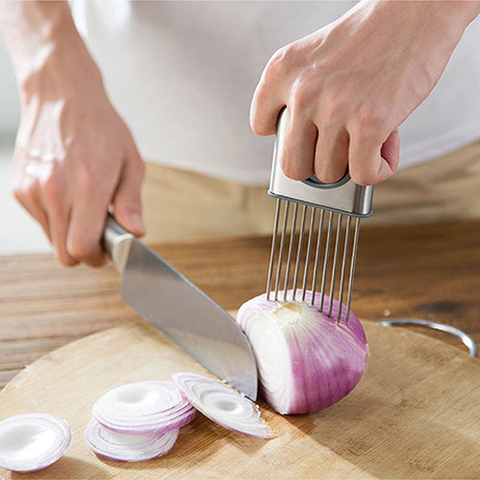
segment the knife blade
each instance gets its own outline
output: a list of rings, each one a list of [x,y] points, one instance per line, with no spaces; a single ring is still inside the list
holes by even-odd
[[[230,315],[171,265],[131,234],[127,232],[109,215],[107,219],[104,235],[104,246],[114,265],[123,278],[121,295],[123,300],[143,318],[180,346],[185,351],[209,370],[253,400],[257,398],[257,372],[255,359],[250,345],[242,330]]]

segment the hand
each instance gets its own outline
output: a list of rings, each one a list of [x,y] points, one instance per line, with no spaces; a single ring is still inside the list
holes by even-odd
[[[48,64],[29,75],[22,85],[22,118],[18,133],[14,157],[13,191],[16,198],[41,225],[54,247],[58,259],[63,265],[70,266],[83,262],[91,266],[101,266],[106,260],[101,244],[108,207],[113,204],[115,218],[125,228],[139,237],[144,234],[140,193],[144,174],[144,165],[129,130],[110,103],[104,90],[99,73],[93,63],[76,58],[70,65]]]
[[[427,2],[363,1],[337,21],[279,50],[268,62],[254,95],[251,110],[251,123],[253,131],[261,136],[275,134],[278,115],[283,106],[287,106],[289,114],[281,163],[285,174],[294,180],[303,180],[314,174],[322,181],[330,183],[340,180],[348,170],[354,182],[360,185],[376,184],[392,176],[397,169],[399,158],[399,137],[397,128],[429,94],[439,79],[466,26],[479,12],[478,2]]]

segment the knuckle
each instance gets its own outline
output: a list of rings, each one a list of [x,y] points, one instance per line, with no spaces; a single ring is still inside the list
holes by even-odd
[[[312,95],[309,88],[305,86],[300,86],[295,89],[292,98],[292,112],[298,113],[304,111],[312,102]]]
[[[82,260],[87,259],[94,255],[98,247],[97,243],[85,237],[76,237],[68,241],[67,250],[68,254],[72,257],[76,259]]]
[[[346,168],[344,168],[342,164],[332,163],[330,156],[323,153],[323,155],[317,152],[315,158],[315,166],[314,168],[316,177],[321,181],[325,183],[334,183],[342,179],[345,174]]]
[[[61,198],[61,168],[58,164],[50,169],[50,170],[40,181],[42,191],[47,201],[51,204],[55,204],[59,202]]]
[[[16,183],[12,183],[11,188],[11,192],[13,196],[18,202],[22,202],[23,198],[23,190],[20,185]]]
[[[105,255],[100,254],[84,262],[88,265],[93,268],[100,268],[104,266],[107,262],[107,259]]]
[[[22,188],[20,194],[23,199],[30,203],[36,203],[37,196],[37,192],[34,183],[29,183]]]
[[[322,87],[323,83],[321,78],[316,77],[309,73],[303,73],[302,75],[298,76],[293,85],[291,90],[290,101],[292,112],[296,113],[301,116],[305,116],[305,112],[310,112],[311,115],[315,116],[317,107],[315,106],[323,101],[323,96]]]
[[[317,169],[315,173],[319,180],[320,180],[325,183],[334,183],[340,180],[344,175],[337,172],[334,172],[330,170],[323,170],[317,171]]]
[[[28,205],[37,204],[37,192],[35,184],[32,182],[25,184],[16,184],[12,186],[12,192],[14,197],[18,202],[24,206]]]
[[[289,178],[293,180],[304,180],[310,177],[313,173],[313,169],[294,163],[290,162],[286,162],[282,164],[282,170],[285,175]]]
[[[57,252],[57,259],[60,264],[66,267],[72,267],[76,265],[77,263],[74,259],[70,257],[66,254],[62,252]]]
[[[255,117],[251,117],[250,124],[250,126],[253,132],[257,135],[262,136],[267,135],[266,130],[261,122]]]
[[[364,105],[357,113],[355,123],[357,128],[363,135],[367,134],[371,136],[381,136],[380,133],[383,132],[385,124],[388,119],[388,114],[384,109],[373,106]]]
[[[322,102],[321,106],[319,110],[318,119],[318,124],[322,125],[322,129],[328,129],[332,125],[338,122],[342,118],[344,117],[345,105],[343,101],[338,97],[335,98],[331,95],[327,94],[322,98]]]
[[[279,49],[271,56],[271,57],[268,62],[266,68],[266,72],[275,71],[277,71],[282,65],[285,59],[287,52],[287,47],[283,47]]]
[[[350,175],[354,183],[361,186],[365,186],[372,185],[378,182],[378,178],[376,174],[374,172],[370,171],[351,171]]]
[[[89,196],[95,193],[96,189],[96,184],[95,177],[89,168],[84,167],[80,169],[77,173],[77,183],[80,190],[84,195]]]
[[[263,73],[263,80],[268,83],[273,80],[277,80],[279,75],[282,75],[286,72],[288,63],[292,55],[292,48],[289,44],[277,50],[271,57],[267,63]]]

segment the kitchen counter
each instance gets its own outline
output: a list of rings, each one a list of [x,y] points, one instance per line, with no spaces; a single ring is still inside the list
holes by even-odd
[[[361,235],[352,308],[359,317],[379,320],[388,315],[392,318],[421,318],[447,323],[469,333],[480,346],[480,223],[457,223],[363,229]],[[64,269],[58,265],[51,254],[0,257],[0,389],[24,367],[42,355],[75,339],[107,328],[131,322],[136,314],[120,300],[120,277],[111,266],[97,271],[85,268]],[[154,248],[158,252],[226,309],[237,309],[241,303],[264,290],[270,245],[269,238],[246,238],[163,245]],[[421,329],[421,332],[464,348],[457,339],[446,334]]]

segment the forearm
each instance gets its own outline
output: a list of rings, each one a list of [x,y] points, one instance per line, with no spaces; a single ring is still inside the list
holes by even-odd
[[[440,2],[434,1],[427,2],[436,4],[436,7],[440,9],[445,19],[452,21],[452,19],[457,18],[465,28],[480,14],[480,1],[472,0],[462,0],[458,1],[444,1]]]
[[[74,93],[77,83],[86,79],[90,82],[101,83],[100,73],[75,27],[68,5],[66,1],[24,1],[0,2],[0,24],[9,48],[23,100],[39,89],[50,88],[57,88],[66,93]]]
[[[480,13],[480,1],[474,0],[446,0],[442,1],[434,0],[409,0],[405,1],[391,0],[362,0],[334,23],[332,25],[351,19],[360,26],[369,17],[376,17],[380,20],[376,26],[378,33],[387,26],[391,17],[396,17],[398,31],[390,31],[391,36],[408,32],[410,27],[421,31],[430,30],[437,35],[450,37],[461,35],[465,29]],[[389,12],[385,17],[377,12]]]

